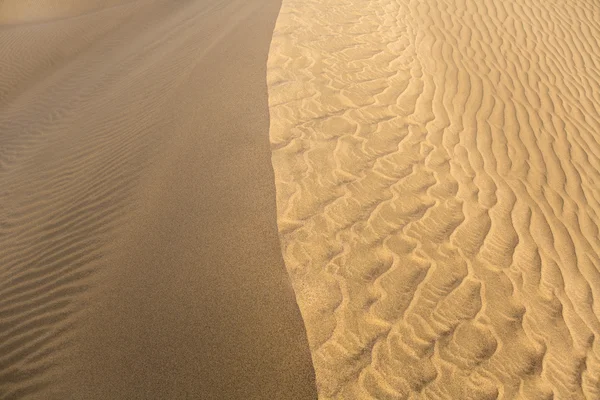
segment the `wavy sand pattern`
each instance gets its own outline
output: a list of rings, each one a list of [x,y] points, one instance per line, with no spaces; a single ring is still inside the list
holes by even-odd
[[[321,399],[600,399],[600,3],[593,1],[427,1],[284,0],[269,54],[268,75],[272,148],[277,190],[278,222],[285,259],[306,325]]]

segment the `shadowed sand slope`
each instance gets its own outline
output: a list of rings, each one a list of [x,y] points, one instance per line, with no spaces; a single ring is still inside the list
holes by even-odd
[[[307,328],[321,399],[600,399],[600,3],[593,1],[427,1],[284,0],[272,41],[268,64],[272,159],[275,170],[279,228],[285,260]]]
[[[98,11],[105,8],[122,4],[128,0],[58,0],[0,0],[0,23],[6,23],[11,24],[50,20],[55,19],[66,18],[83,14],[92,11]]]
[[[277,234],[274,178],[270,161],[266,75],[267,52],[279,4],[275,1],[90,1],[39,2],[40,9],[28,10],[25,3],[5,1],[0,8],[3,21],[25,20],[24,24],[0,25],[0,399],[316,399],[314,376],[305,330],[283,262]],[[23,6],[16,15],[7,4]]]

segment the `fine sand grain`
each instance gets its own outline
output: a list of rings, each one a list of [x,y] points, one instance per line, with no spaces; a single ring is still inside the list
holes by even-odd
[[[268,72],[272,157],[276,180],[279,231],[285,260],[308,331],[320,399],[600,399],[600,3],[596,1],[479,0],[284,0],[269,53]]]
[[[267,54],[279,3],[271,0],[145,0],[141,1],[95,0],[0,0],[0,281],[0,399],[315,399],[317,394],[305,330],[283,262],[277,234],[274,178],[270,161],[266,75]]]

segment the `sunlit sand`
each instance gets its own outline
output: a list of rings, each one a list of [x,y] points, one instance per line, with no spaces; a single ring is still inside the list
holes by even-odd
[[[321,399],[600,399],[600,41],[599,2],[481,1],[421,1],[283,0],[269,55],[268,76],[272,145],[282,249],[307,329]]]

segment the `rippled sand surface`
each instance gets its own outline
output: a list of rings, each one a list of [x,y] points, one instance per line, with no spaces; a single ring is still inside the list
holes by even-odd
[[[314,376],[305,330],[281,254],[276,223],[275,188],[270,157],[266,70],[267,53],[280,2],[264,0],[0,0],[0,399],[81,400],[252,399],[316,399]]]
[[[284,0],[269,53],[268,72],[272,159],[276,178],[278,223],[284,257],[308,331],[320,399],[600,399],[600,5],[597,1],[475,0],[444,1],[440,0]]]

